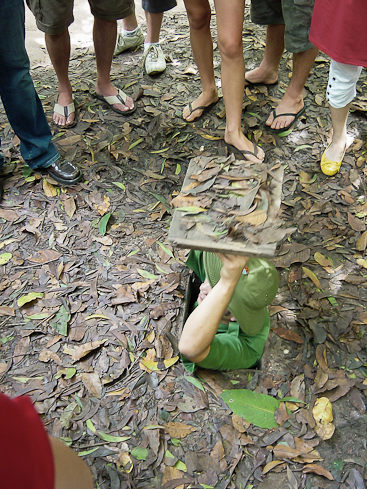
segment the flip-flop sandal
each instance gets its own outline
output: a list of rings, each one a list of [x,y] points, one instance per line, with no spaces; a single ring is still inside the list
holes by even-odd
[[[299,118],[305,111],[305,107],[304,106],[301,110],[296,113],[284,113],[276,114],[276,109],[274,108],[271,113],[272,113],[273,117],[273,122],[277,117],[293,116],[294,118],[292,122],[286,126],[282,128],[273,128],[270,126],[266,126],[269,131],[278,134],[282,133],[289,130]]]
[[[53,109],[55,114],[56,113],[65,117],[66,121],[70,115],[74,113],[75,115],[74,120],[70,123],[68,123],[64,125],[57,124],[57,123],[53,121],[54,125],[61,129],[68,129],[73,127],[77,124],[76,115],[76,111],[75,107],[74,100],[69,104],[70,105],[64,106],[61,105],[56,102]]]
[[[133,108],[125,111],[123,111],[114,107],[115,104],[121,104],[126,106],[127,95],[121,90],[119,90],[117,95],[109,96],[105,96],[101,95],[96,92],[93,95],[97,98],[107,103],[113,111],[122,115],[129,115],[136,111],[136,107],[135,103]]]
[[[251,161],[245,156],[247,155],[251,155],[257,158],[258,150],[258,146],[254,143],[253,142],[254,151],[252,152],[249,150],[241,150],[233,145],[229,144],[230,143],[225,143],[227,148],[228,153],[232,152],[235,156],[237,154],[241,156],[243,160],[247,161]]]
[[[252,82],[245,78],[245,84],[246,82],[245,88],[250,87],[262,86],[271,87],[278,85],[278,80],[272,83],[258,82]]]
[[[199,110],[202,110],[202,113],[192,121],[188,121],[187,119],[183,119],[187,122],[190,123],[200,120],[200,119],[210,108],[218,103],[219,99],[218,97],[218,100],[206,106],[198,106],[194,108],[192,106],[191,102],[188,103],[188,108],[189,106],[190,114],[187,116],[190,117],[195,111]]]

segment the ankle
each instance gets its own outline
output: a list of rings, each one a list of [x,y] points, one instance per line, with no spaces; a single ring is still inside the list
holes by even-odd
[[[144,42],[144,52],[146,52],[149,48],[151,46],[160,46],[160,43],[158,42]]]
[[[122,29],[121,34],[124,36],[134,36],[140,29],[138,25],[136,28],[132,30],[128,30]]]

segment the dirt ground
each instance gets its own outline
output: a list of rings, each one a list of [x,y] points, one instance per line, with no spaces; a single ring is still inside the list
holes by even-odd
[[[365,178],[367,123],[366,71],[362,73],[348,126],[350,143],[341,171],[329,179],[320,172],[319,161],[328,139],[330,119],[324,96],[328,72],[328,59],[320,54],[305,87],[306,113],[291,132],[280,137],[267,133],[263,120],[285,91],[293,68],[287,52],[282,60],[278,87],[247,90],[244,96],[243,128],[266,151],[269,170],[280,163],[284,168],[281,218],[298,229],[278,246],[274,262],[280,274],[280,289],[270,308],[271,330],[260,370],[223,373],[200,370],[190,377],[178,358],[177,344],[184,311],[187,277],[184,263],[188,250],[172,248],[167,241],[173,199],[180,190],[191,157],[225,156],[223,137],[225,118],[223,99],[194,125],[182,120],[182,108],[200,92],[200,80],[192,58],[186,15],[178,9],[166,16],[162,31],[168,64],[164,74],[152,79],[141,71],[141,49],[115,57],[111,71],[114,82],[137,100],[138,111],[126,119],[110,111],[93,97],[95,64],[92,48],[85,39],[73,45],[70,74],[78,107],[78,126],[68,131],[53,128],[55,144],[63,155],[81,165],[85,179],[76,187],[63,189],[51,179],[27,168],[21,158],[17,140],[0,105],[1,146],[7,161],[3,174],[5,195],[0,211],[0,389],[10,395],[29,394],[43,417],[48,431],[76,450],[90,464],[98,488],[204,488],[365,488],[366,471],[366,386],[367,262],[366,201]],[[278,405],[272,416],[277,428],[262,428],[235,413],[224,401],[225,390],[266,394],[263,411],[269,411],[269,397]],[[55,75],[41,48],[43,38],[28,24],[28,43],[35,43],[35,52],[31,51],[33,80],[51,123],[56,83]],[[264,30],[250,23],[247,10],[243,39],[246,64],[251,68],[260,62],[264,45]],[[334,418],[327,427],[317,424],[313,409],[319,397],[330,399]],[[215,75],[220,88],[220,56],[215,42]],[[90,36],[90,20],[81,15],[86,27],[85,36]],[[75,24],[75,40],[84,25]],[[78,13],[87,6],[77,1]]]

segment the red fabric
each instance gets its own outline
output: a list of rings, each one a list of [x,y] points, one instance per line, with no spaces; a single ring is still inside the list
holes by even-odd
[[[31,401],[28,397],[22,397],[11,399],[0,392],[0,489],[54,489],[54,466],[51,446],[46,432],[39,415],[34,408]]]
[[[312,20],[309,38],[311,42],[337,62],[359,66],[367,66],[367,0],[315,0]]]

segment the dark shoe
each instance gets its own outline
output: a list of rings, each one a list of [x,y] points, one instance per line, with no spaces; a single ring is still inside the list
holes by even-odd
[[[266,126],[267,130],[270,132],[278,134],[288,131],[305,111],[305,107],[304,106],[301,110],[296,113],[284,113],[276,114],[276,110],[275,107],[272,111],[273,117],[273,121],[278,117],[286,116],[290,116],[294,117],[290,124],[282,128],[273,128],[270,126]]]
[[[54,180],[66,186],[74,185],[79,182],[82,177],[80,170],[75,164],[61,158],[56,161],[50,166],[44,169]]]
[[[2,200],[3,194],[3,184],[1,180],[0,181],[0,201]]]
[[[252,88],[258,86],[274,87],[275,86],[278,84],[278,80],[272,83],[256,82],[252,82],[249,80],[245,78],[245,88],[250,87],[248,88]]]

